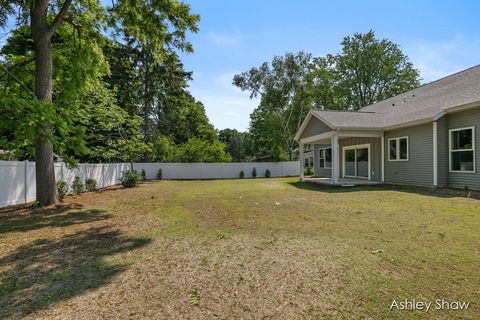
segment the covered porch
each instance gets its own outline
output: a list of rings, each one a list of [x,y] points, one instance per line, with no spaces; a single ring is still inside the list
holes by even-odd
[[[333,130],[319,134],[308,136],[304,136],[299,139],[299,151],[301,179],[314,183],[341,186],[374,185],[384,183],[384,170],[385,144],[383,131],[367,130]],[[306,178],[304,175],[305,161],[304,155],[305,145],[313,146],[314,166],[314,175]]]

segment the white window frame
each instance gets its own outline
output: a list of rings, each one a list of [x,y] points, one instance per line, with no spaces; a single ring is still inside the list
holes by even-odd
[[[345,146],[341,149],[343,149],[342,155],[343,177],[346,178],[354,178],[371,180],[371,154],[370,150],[371,144],[369,143],[370,144],[355,145]],[[368,177],[358,176],[357,167],[357,163],[356,150],[359,149],[364,149],[367,148],[368,150]],[[352,176],[346,174],[346,158],[345,154],[347,150],[355,150],[355,174],[356,175]]]
[[[475,126],[471,126],[469,127],[458,128],[450,129],[449,132],[449,172],[460,173],[474,173],[476,172],[476,168],[475,139]],[[452,170],[452,154],[453,152],[457,152],[460,151],[472,151],[473,153],[473,169],[472,171]],[[452,150],[452,132],[466,130],[468,130],[469,128],[472,132],[472,148],[470,149],[464,149]]]
[[[327,167],[326,164],[326,152],[325,150],[329,149],[331,150],[333,148],[329,147],[322,147],[324,148],[319,148],[319,161],[318,165],[320,169],[331,169],[332,167],[333,166]],[[324,161],[324,167],[321,167],[320,164],[321,163],[320,161],[322,158]],[[321,150],[323,150],[323,158],[321,156]],[[333,155],[331,152],[332,159],[331,160],[331,164],[333,161]]]
[[[403,136],[401,137],[389,138],[387,142],[388,160],[389,161],[409,161],[409,136]],[[406,139],[407,147],[407,158],[405,159],[400,159],[400,140],[402,139]],[[396,158],[394,159],[391,158],[390,149],[390,141],[391,141],[394,140],[396,141]]]

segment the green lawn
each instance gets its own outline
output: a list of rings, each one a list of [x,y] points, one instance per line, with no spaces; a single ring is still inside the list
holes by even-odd
[[[417,189],[382,187],[335,189],[310,185],[293,178],[277,179],[202,181],[167,181],[147,182],[134,189],[121,189],[85,194],[67,199],[62,207],[48,210],[17,207],[0,209],[0,318],[55,318],[68,319],[123,318],[198,319],[480,319],[480,200]],[[408,299],[434,301],[442,298],[449,301],[471,301],[468,311],[441,310],[419,311],[388,310],[392,302]]]

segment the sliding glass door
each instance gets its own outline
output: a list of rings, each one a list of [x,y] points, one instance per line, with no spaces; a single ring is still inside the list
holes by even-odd
[[[369,145],[362,145],[358,146],[352,146],[344,147],[344,177],[369,178]]]

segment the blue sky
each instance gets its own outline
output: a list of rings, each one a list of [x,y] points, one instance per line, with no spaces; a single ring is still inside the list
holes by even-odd
[[[189,36],[196,52],[183,57],[186,68],[194,73],[190,88],[193,95],[204,103],[209,119],[217,129],[232,128],[247,130],[249,123],[249,116],[259,101],[250,100],[248,93],[244,93],[231,85],[233,75],[259,65],[265,61],[270,61],[273,56],[302,50],[318,56],[339,52],[342,37],[358,32],[366,32],[372,28],[378,37],[388,39],[400,45],[403,51],[421,72],[422,82],[428,82],[480,63],[480,21],[478,17],[480,2],[476,1],[325,1],[239,0],[235,1],[217,0],[191,0],[192,11],[201,15],[200,32]]]

